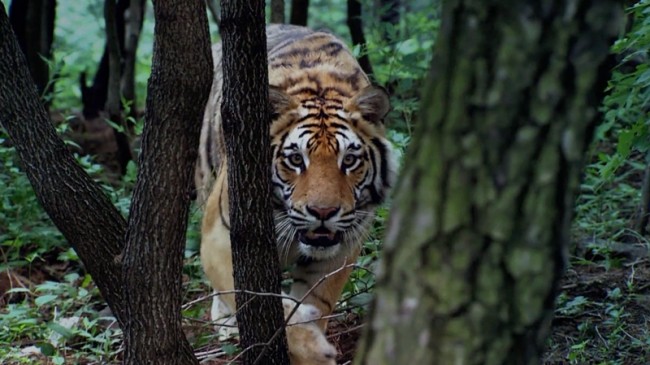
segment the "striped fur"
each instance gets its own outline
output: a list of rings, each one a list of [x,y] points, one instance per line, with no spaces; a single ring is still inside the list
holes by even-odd
[[[271,144],[273,151],[272,175],[274,211],[279,258],[283,266],[294,266],[291,296],[299,299],[308,293],[303,310],[328,315],[332,312],[351,269],[341,267],[355,262],[373,219],[376,206],[382,202],[395,178],[396,165],[391,145],[385,138],[383,120],[389,109],[388,98],[384,90],[371,84],[344,43],[329,33],[312,31],[306,28],[286,25],[272,25],[266,28],[270,87],[269,98],[272,107]],[[204,118],[196,177],[196,184],[199,200],[205,207],[202,229],[201,257],[204,269],[215,291],[233,290],[232,267],[229,234],[227,170],[220,112],[222,80],[221,75],[221,47],[219,43],[213,49],[215,76]],[[299,329],[312,330],[309,326],[317,326],[321,335],[327,323],[324,318],[315,323],[295,326],[288,333],[292,364],[332,364],[331,347],[304,342],[311,336],[297,335]],[[235,312],[234,295],[215,296],[213,319]],[[333,272],[322,283],[310,291],[324,276]],[[322,337],[318,343],[327,343]]]

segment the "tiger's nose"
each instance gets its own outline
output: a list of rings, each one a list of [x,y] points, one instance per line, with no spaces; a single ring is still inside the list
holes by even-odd
[[[311,206],[307,206],[306,208],[309,213],[314,216],[322,220],[326,220],[334,216],[340,209],[340,207],[323,207]]]

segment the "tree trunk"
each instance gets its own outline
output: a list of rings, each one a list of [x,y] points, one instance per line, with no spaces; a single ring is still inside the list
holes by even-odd
[[[122,131],[117,128],[112,128],[117,147],[116,158],[120,166],[120,171],[123,176],[126,173],[128,161],[132,160],[132,155],[129,140],[125,132],[127,128],[121,113],[121,92],[120,81],[122,73],[122,69],[121,65],[122,55],[120,44],[124,44],[124,41],[120,42],[117,29],[116,12],[116,5],[115,0],[105,0],[105,6],[104,11],[106,35],[106,49],[108,56],[108,74],[107,97],[105,109],[108,114],[109,119],[118,126],[122,126]],[[124,21],[122,18],[121,24],[124,28]],[[125,33],[123,28],[121,35]]]
[[[89,88],[86,83],[86,76],[85,72],[81,74],[80,79],[83,109],[82,111],[85,118],[88,119],[99,117],[99,112],[105,110],[108,97],[110,72],[110,63],[109,40],[107,36],[106,44],[91,86]],[[117,0],[115,7],[115,27],[120,53],[124,53],[124,44],[125,24],[124,13],[129,8],[130,0]]]
[[[284,0],[271,0],[271,23],[277,23],[281,24],[285,22],[284,21],[285,5]]]
[[[270,114],[268,102],[268,76],[264,19],[264,0],[242,2],[223,0],[222,5],[221,31],[223,48],[223,101],[221,110],[227,155],[231,238],[235,288],[255,292],[280,293],[280,275],[270,197],[272,193],[270,171],[271,162],[270,133]],[[259,364],[288,364],[282,304],[278,297],[266,296],[252,296],[238,291],[236,298],[238,308],[237,315],[242,348],[247,349],[243,356],[244,364],[254,364],[259,356],[263,361]]]
[[[296,25],[307,26],[308,16],[309,0],[292,0],[291,5],[290,23]]]
[[[203,110],[210,88],[212,66],[205,9],[201,0],[156,2],[156,38],[152,71],[147,102],[148,106],[142,145],[143,151],[128,224],[109,200],[101,187],[92,180],[75,161],[53,127],[32,83],[26,61],[11,30],[4,6],[0,4],[0,125],[5,129],[21,160],[39,201],[55,224],[72,245],[96,283],[125,333],[125,363],[173,364],[197,363],[181,329],[180,303],[182,257],[193,171]]]
[[[392,25],[396,25],[399,23],[400,15],[399,11],[400,5],[401,0],[380,0],[379,2],[381,11],[383,11],[380,16],[381,21]]]
[[[130,0],[128,11],[129,15],[125,22],[125,31],[124,48],[122,53],[123,67],[121,78],[121,85],[120,85],[122,97],[131,104],[130,112],[129,116],[134,117],[136,113],[135,72],[136,54],[143,23],[146,6],[146,0]]]
[[[569,239],[569,226],[586,146],[600,117],[598,110],[613,61],[609,55],[609,47],[624,20],[620,1],[541,2],[448,0],[443,3],[443,18],[432,67],[432,75],[422,101],[422,118],[405,158],[406,166],[398,183],[385,243],[381,272],[369,326],[355,364],[539,364],[552,318],[556,289],[564,268],[564,255]]]
[[[182,273],[185,236],[201,122],[212,79],[212,60],[210,50],[210,39],[204,0],[159,0],[154,2],[155,35],[151,75],[148,86],[147,103],[137,183],[134,190],[126,240],[123,271],[129,321],[124,329],[126,346],[125,364],[192,364],[197,362],[181,327]]]
[[[366,74],[371,75],[373,72],[371,64],[367,53],[365,36],[364,35],[361,16],[362,10],[361,4],[359,0],[347,0],[347,23],[351,33],[352,42],[355,46],[360,45],[362,50],[361,55],[359,58],[359,63]]]
[[[95,183],[76,162],[55,130],[44,107],[40,102],[24,57],[12,32],[3,7],[0,3],[0,90],[0,123],[6,131],[20,158],[24,169],[34,189],[39,202],[57,227],[71,244],[89,272],[121,325],[126,324],[126,309],[122,291],[123,285],[120,274],[123,241],[126,231],[126,221],[111,203],[101,187]]]
[[[39,95],[43,98],[46,105],[49,105],[50,99],[48,95],[52,90],[52,84],[50,84],[49,66],[47,60],[52,59],[51,48],[54,36],[54,29],[56,0],[22,0],[20,1],[12,1],[9,12],[10,22],[16,35],[20,47],[26,58],[30,72],[38,90]]]

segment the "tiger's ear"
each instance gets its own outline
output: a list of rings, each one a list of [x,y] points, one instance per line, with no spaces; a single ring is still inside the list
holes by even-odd
[[[349,103],[346,108],[351,111],[359,111],[365,119],[375,124],[382,122],[384,118],[390,110],[390,103],[388,94],[384,88],[376,85],[370,85],[360,91]]]
[[[289,110],[296,108],[298,105],[292,97],[284,92],[282,89],[276,86],[270,85],[269,88],[269,110],[271,114],[271,119],[274,120],[281,114]]]

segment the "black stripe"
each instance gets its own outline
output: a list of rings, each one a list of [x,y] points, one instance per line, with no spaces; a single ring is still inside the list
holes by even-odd
[[[347,125],[335,122],[330,122],[330,126],[333,127],[345,130],[349,130],[349,128],[347,126]],[[342,118],[335,115],[335,117],[337,117],[340,119],[342,119]],[[345,119],[342,120],[346,121],[345,120]]]
[[[383,185],[388,187],[388,179],[387,156],[387,148],[380,139],[375,137],[371,141],[378,151],[380,156],[381,168],[380,172]]]
[[[222,223],[227,230],[230,230],[230,227],[226,220],[224,215],[223,214],[224,211],[222,203],[222,199],[224,191],[224,184],[221,188],[221,192],[220,192],[218,204],[220,208],[220,218]]]

